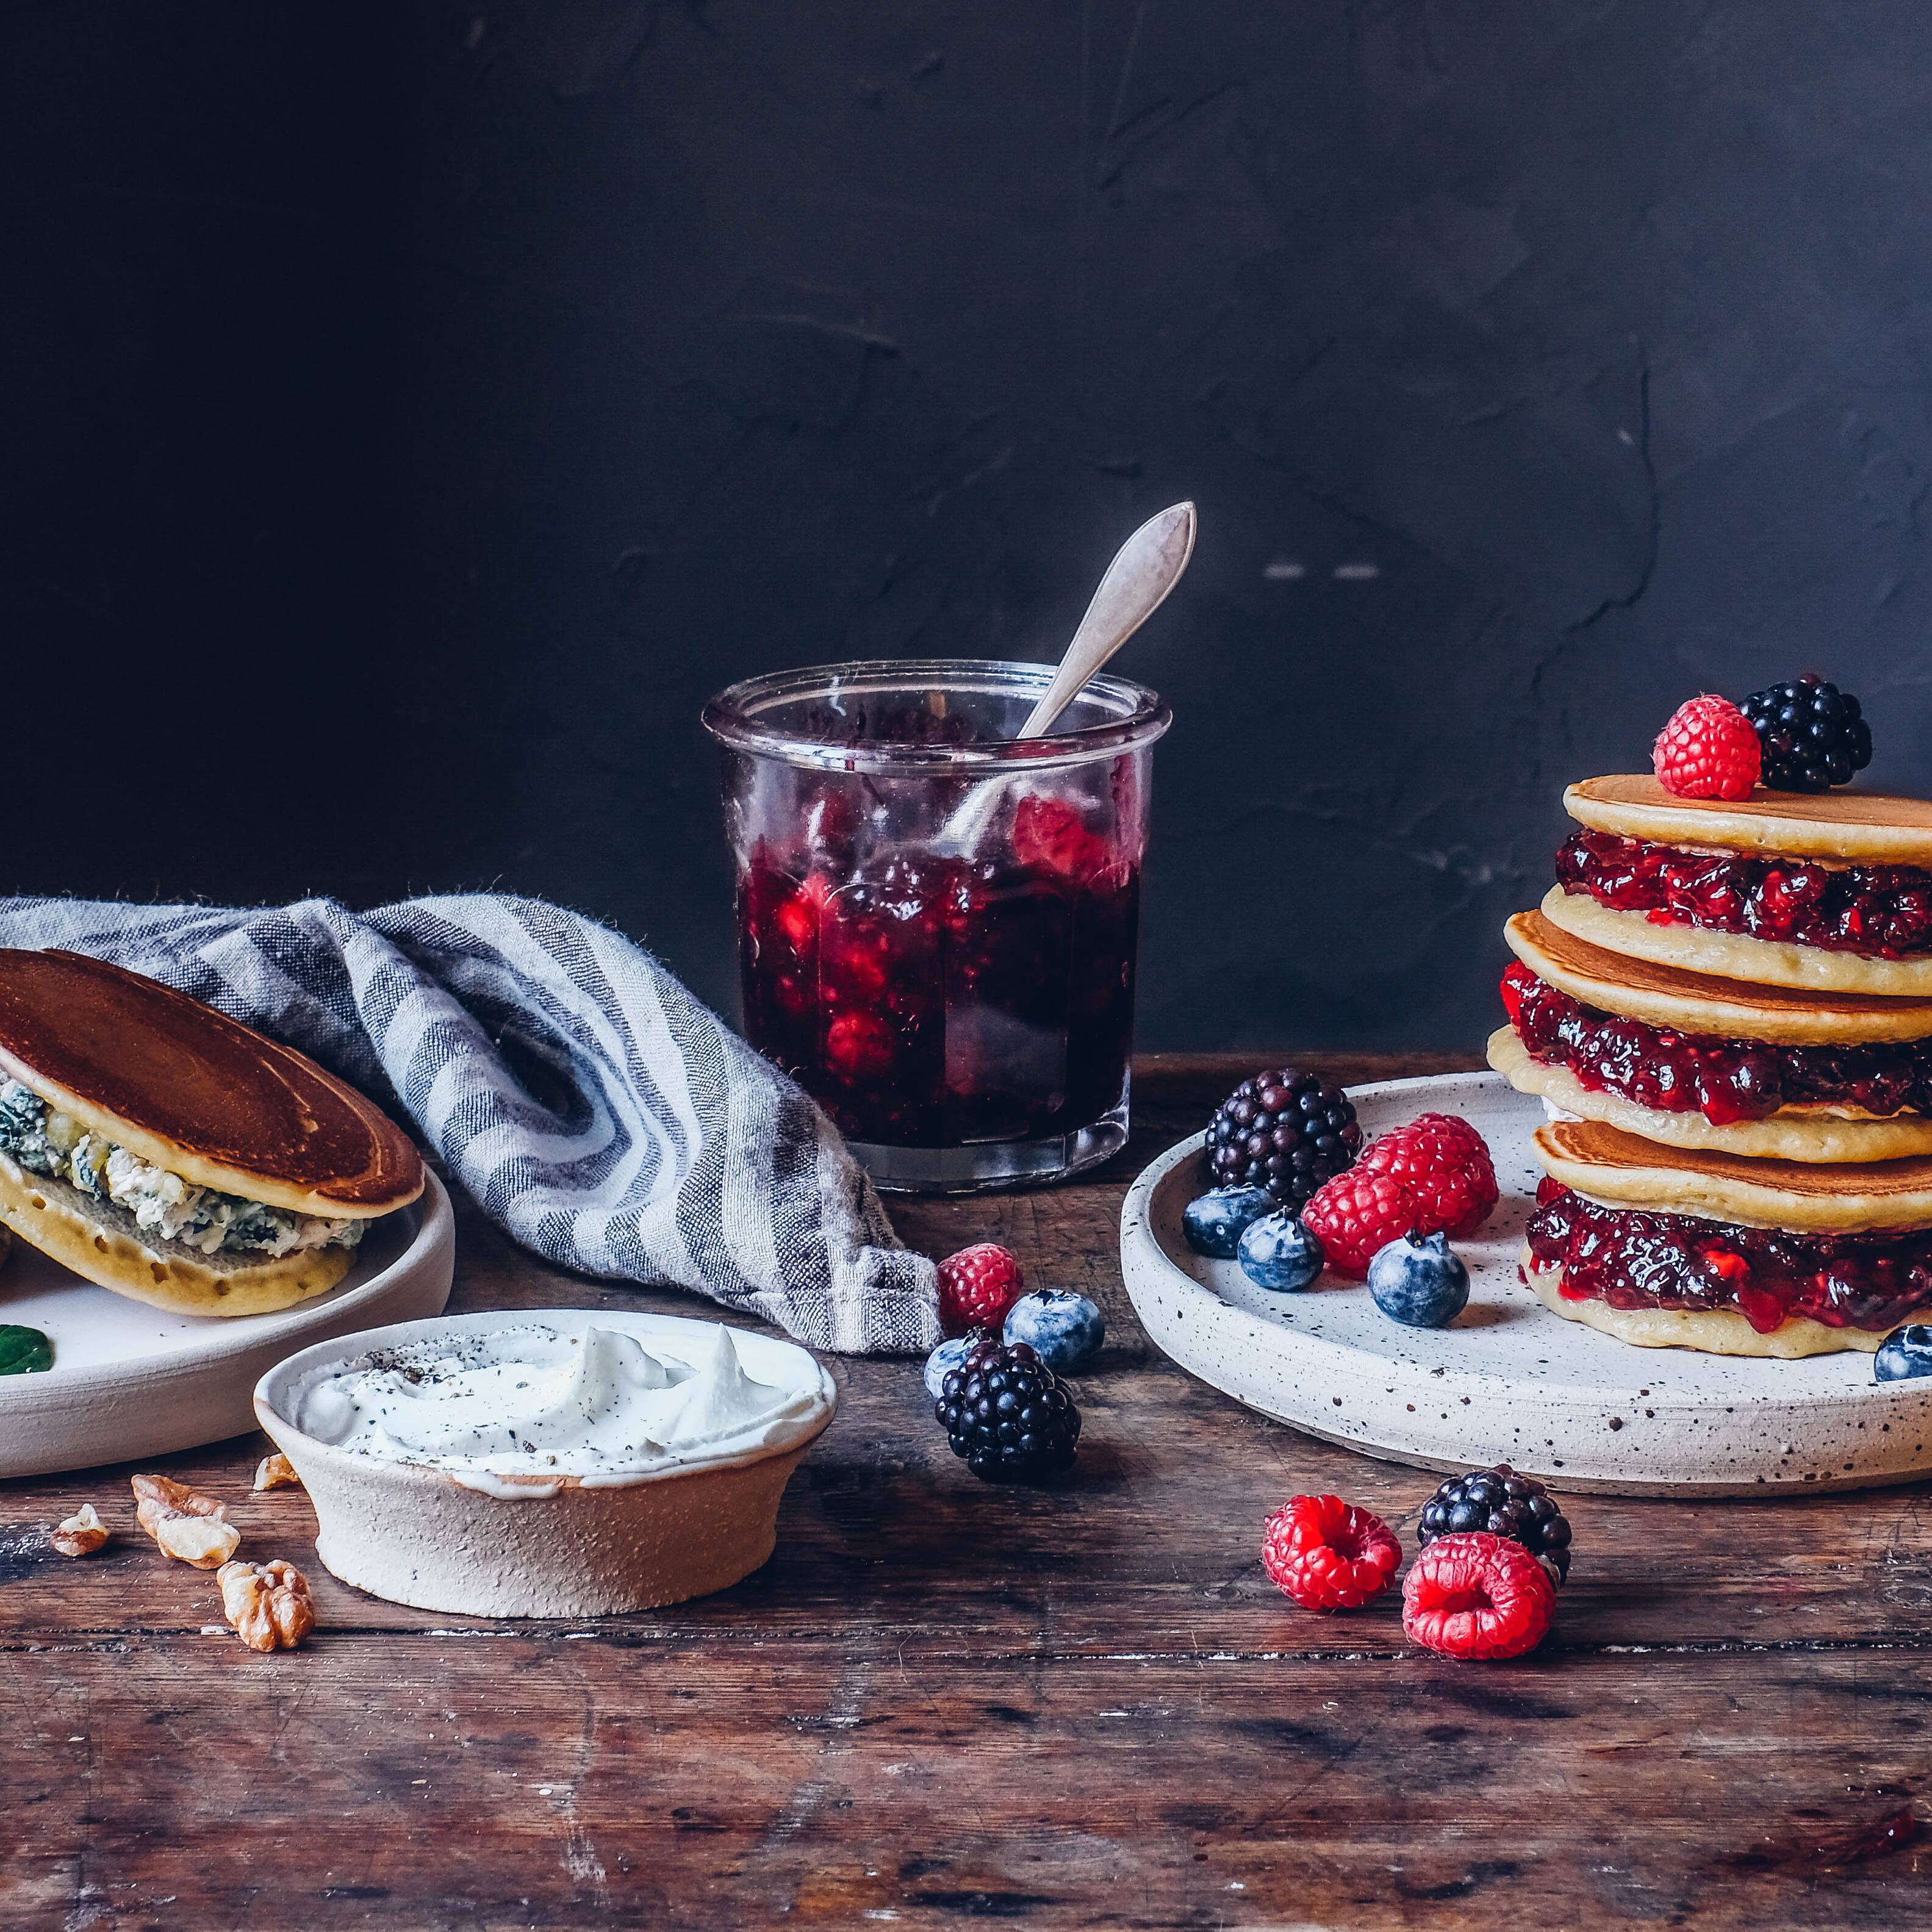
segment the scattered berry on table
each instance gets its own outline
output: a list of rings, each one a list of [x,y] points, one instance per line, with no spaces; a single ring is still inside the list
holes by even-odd
[[[1414,1328],[1439,1328],[1452,1322],[1467,1304],[1470,1281],[1466,1265],[1448,1246],[1445,1234],[1438,1232],[1405,1235],[1388,1243],[1372,1257],[1367,1273],[1368,1288],[1377,1307],[1390,1319]]]
[[[1444,1480],[1422,1512],[1418,1530],[1418,1544],[1425,1547],[1445,1537],[1481,1531],[1520,1544],[1543,1562],[1558,1586],[1566,1580],[1571,1556],[1571,1526],[1544,1484],[1504,1465]]]
[[[1217,1187],[1244,1184],[1265,1189],[1280,1206],[1297,1209],[1327,1180],[1352,1166],[1363,1139],[1353,1106],[1339,1088],[1312,1073],[1284,1066],[1264,1071],[1243,1082],[1216,1110],[1207,1130],[1206,1153],[1208,1171]]]
[[[1388,1587],[1401,1562],[1400,1546],[1382,1520],[1332,1495],[1294,1496],[1268,1520],[1264,1531],[1263,1562],[1266,1573],[1285,1594],[1306,1609],[1328,1610],[1358,1608]]]
[[[1412,1231],[1423,1216],[1422,1205],[1402,1184],[1387,1174],[1353,1171],[1328,1180],[1308,1202],[1301,1211],[1301,1221],[1322,1244],[1329,1268],[1356,1280],[1364,1278],[1374,1256],[1388,1244]]]
[[[1273,1196],[1263,1189],[1244,1184],[1216,1187],[1190,1201],[1183,1213],[1184,1233],[1190,1246],[1197,1252],[1212,1258],[1234,1258],[1243,1232],[1252,1221],[1274,1210],[1276,1204]]]
[[[1748,797],[1760,778],[1761,755],[1759,734],[1740,707],[1721,696],[1706,694],[1687,701],[1674,712],[1653,744],[1653,765],[1656,777],[1666,791],[1686,798],[1738,800]]]
[[[943,1332],[956,1336],[976,1326],[999,1328],[1010,1307],[1024,1292],[1024,1276],[1016,1258],[1006,1249],[994,1243],[981,1243],[964,1248],[938,1263],[939,1315]]]
[[[1932,1324],[1913,1322],[1895,1330],[1885,1339],[1874,1356],[1874,1376],[1878,1382],[1907,1379],[1932,1374]]]
[[[1752,694],[1744,700],[1743,714],[1753,726],[1762,747],[1762,783],[1768,788],[1814,794],[1846,783],[1870,763],[1872,749],[1870,729],[1857,698],[1812,673]]]
[[[1419,1552],[1404,1581],[1403,1628],[1411,1642],[1460,1660],[1500,1660],[1524,1654],[1541,1641],[1550,1627],[1556,1604],[1556,1591],[1540,1563],[1519,1544],[1484,1532],[1442,1537]]]
[[[927,1391],[935,1402],[940,1397],[944,1375],[962,1364],[966,1354],[979,1340],[988,1338],[990,1331],[976,1328],[962,1336],[949,1338],[940,1343],[927,1358],[922,1373]]]
[[[1255,1220],[1242,1233],[1238,1251],[1241,1270],[1257,1287],[1276,1292],[1294,1292],[1307,1288],[1320,1276],[1326,1262],[1322,1244],[1300,1219],[1286,1212],[1275,1212]]]
[[[1444,1232],[1458,1239],[1474,1234],[1495,1210],[1500,1194],[1489,1148],[1478,1130],[1456,1117],[1432,1112],[1373,1141],[1358,1160],[1357,1171],[1388,1174],[1417,1198],[1424,1211],[1416,1226],[1421,1232]]]
[[[936,1417],[947,1430],[953,1452],[982,1480],[1023,1480],[1046,1476],[1069,1466],[1075,1459],[1081,1424],[1078,1411],[1060,1381],[1030,1346],[1007,1346],[989,1337],[976,1342],[960,1364],[946,1375],[935,1408]]]
[[[1028,1345],[1056,1375],[1064,1376],[1083,1368],[1097,1355],[1104,1342],[1106,1322],[1100,1308],[1090,1298],[1066,1289],[1047,1288],[1030,1292],[1014,1303],[1005,1317],[1003,1334],[1006,1343]]]

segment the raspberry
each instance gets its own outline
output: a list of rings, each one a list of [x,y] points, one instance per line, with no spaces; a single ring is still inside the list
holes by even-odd
[[[1388,1587],[1402,1560],[1400,1544],[1382,1520],[1332,1495],[1294,1496],[1267,1521],[1262,1558],[1268,1575],[1294,1602],[1312,1610],[1358,1608]]]
[[[1458,1239],[1474,1233],[1494,1211],[1499,1194],[1490,1151],[1480,1134],[1465,1120],[1441,1114],[1428,1114],[1373,1142],[1357,1162],[1357,1171],[1386,1174],[1408,1189],[1421,1205],[1422,1217],[1412,1232],[1426,1234],[1442,1232]]]
[[[1366,1171],[1359,1166],[1326,1182],[1305,1204],[1300,1218],[1321,1242],[1329,1267],[1339,1274],[1358,1280],[1364,1278],[1374,1255],[1390,1242],[1416,1230],[1424,1208],[1408,1187],[1389,1174]]]
[[[1652,748],[1655,776],[1666,790],[1682,797],[1738,800],[1748,797],[1760,777],[1762,753],[1756,730],[1738,707],[1720,696],[1705,694],[1686,702],[1671,716]]]
[[[1021,799],[1016,809],[1010,838],[1014,856],[1022,865],[1040,866],[1070,880],[1082,880],[1100,868],[1107,861],[1108,850],[1104,842],[1089,829],[1077,810],[1064,800],[1029,793]]]
[[[1535,1647],[1549,1630],[1556,1602],[1555,1588],[1539,1561],[1520,1544],[1484,1531],[1442,1537],[1420,1551],[1404,1582],[1404,1630],[1412,1641],[1452,1658],[1492,1660],[1520,1656]]]
[[[939,1311],[943,1333],[950,1336],[960,1335],[979,1325],[998,1331],[1010,1308],[1025,1292],[1022,1269],[1013,1254],[998,1244],[981,1243],[963,1249],[938,1264]]]

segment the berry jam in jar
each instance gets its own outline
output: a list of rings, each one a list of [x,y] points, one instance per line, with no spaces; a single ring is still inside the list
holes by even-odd
[[[1149,752],[1171,719],[1156,694],[1111,676],[1093,680],[1043,740],[1013,736],[1051,678],[1050,667],[969,661],[908,661],[826,667],[747,681],[714,700],[704,720],[724,747],[725,817],[737,868],[740,970],[746,1037],[816,1098],[881,1186],[906,1191],[962,1192],[1050,1180],[1107,1159],[1126,1139],[1140,883],[1147,826]]]

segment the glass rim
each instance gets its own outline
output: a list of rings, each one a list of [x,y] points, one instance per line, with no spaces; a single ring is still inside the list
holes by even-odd
[[[1172,710],[1157,691],[1103,671],[1089,680],[1071,703],[1090,694],[1118,709],[1121,716],[1105,724],[1024,740],[997,740],[966,745],[836,745],[816,742],[760,722],[756,710],[771,704],[836,688],[890,689],[919,685],[964,692],[1044,694],[1058,666],[1030,661],[936,658],[855,660],[807,666],[740,680],[715,696],[704,707],[701,722],[715,738],[730,748],[812,770],[932,776],[949,771],[1022,765],[1036,770],[1079,764],[1153,743],[1172,725]]]

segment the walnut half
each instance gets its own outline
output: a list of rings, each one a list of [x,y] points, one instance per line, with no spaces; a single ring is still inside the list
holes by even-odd
[[[75,1514],[62,1520],[53,1532],[51,1540],[54,1550],[64,1556],[76,1558],[90,1556],[105,1545],[110,1534],[91,1504],[82,1504]]]
[[[160,1475],[136,1473],[130,1480],[136,1502],[137,1520],[166,1555],[202,1569],[213,1569],[231,1558],[241,1540],[240,1532],[227,1520],[226,1507],[190,1490],[187,1486]]]
[[[308,1584],[299,1569],[278,1558],[263,1564],[230,1561],[217,1572],[226,1616],[245,1643],[260,1652],[270,1652],[278,1648],[294,1648],[314,1625],[314,1610]]]
[[[301,1486],[301,1478],[286,1456],[279,1450],[260,1460],[253,1485],[254,1491],[259,1492],[289,1486]]]

